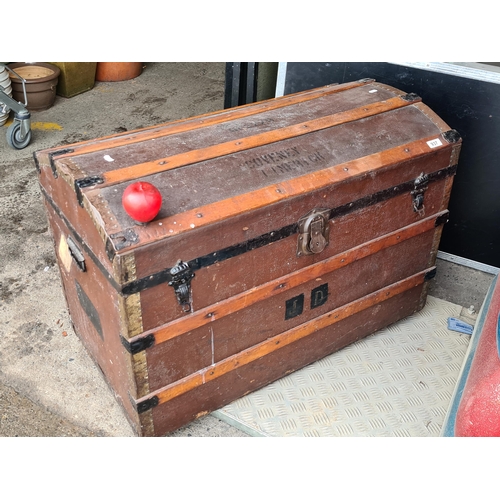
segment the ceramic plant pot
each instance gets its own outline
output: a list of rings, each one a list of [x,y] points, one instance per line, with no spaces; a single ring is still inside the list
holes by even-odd
[[[98,62],[96,72],[96,80],[103,82],[113,82],[129,80],[138,76],[142,73],[143,63],[137,62]]]
[[[12,63],[8,67],[13,70],[22,78],[26,80],[26,87],[27,103],[26,108],[30,111],[38,111],[50,108],[54,103],[56,95],[56,90],[60,73],[59,67],[46,63]],[[12,97],[23,104],[25,104],[22,80],[11,74],[12,90]]]
[[[11,82],[8,72],[3,65],[0,65],[0,88],[4,93],[10,97],[12,97],[12,93]],[[0,126],[3,126],[6,122],[9,116],[10,110],[8,107],[2,105],[2,101],[0,96]]]
[[[95,83],[96,62],[50,62],[61,70],[59,77],[56,94],[66,98],[69,98],[92,89]]]

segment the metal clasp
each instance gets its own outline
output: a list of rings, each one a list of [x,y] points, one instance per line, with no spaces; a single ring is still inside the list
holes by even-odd
[[[298,221],[299,235],[297,245],[297,256],[316,254],[322,252],[329,242],[329,223],[330,209],[315,209],[309,213]]]
[[[427,174],[422,173],[414,180],[414,188],[411,192],[413,203],[413,208],[415,212],[421,212],[424,208],[424,194],[428,187],[428,182],[429,178]]]
[[[176,264],[170,271],[171,279],[167,284],[173,287],[178,301],[184,312],[190,312],[191,308],[190,301],[190,282],[195,275],[190,268],[188,263],[179,260]]]

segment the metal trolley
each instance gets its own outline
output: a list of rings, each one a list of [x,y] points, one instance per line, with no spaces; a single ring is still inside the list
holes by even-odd
[[[14,120],[7,130],[7,141],[9,145],[15,149],[23,149],[31,142],[31,116],[27,108],[26,80],[18,75],[15,71],[3,65],[6,70],[14,75],[21,80],[23,88],[24,100],[24,104],[18,102],[5,93],[0,85],[0,111],[6,113],[10,108],[14,113]]]

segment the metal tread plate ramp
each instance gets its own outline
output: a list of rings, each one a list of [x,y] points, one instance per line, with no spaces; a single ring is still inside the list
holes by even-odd
[[[292,437],[439,437],[445,419],[470,340],[470,335],[452,331],[447,328],[447,318],[460,316],[463,307],[428,295],[426,306],[421,311],[236,401],[213,413],[218,418],[253,436]]]

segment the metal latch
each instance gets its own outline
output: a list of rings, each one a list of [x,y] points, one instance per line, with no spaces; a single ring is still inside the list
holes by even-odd
[[[300,256],[320,253],[329,244],[329,223],[330,209],[315,209],[309,213],[298,221],[299,234],[297,248],[297,256]]]
[[[190,268],[188,263],[179,260],[176,264],[170,271],[171,279],[167,284],[173,287],[178,301],[184,312],[190,312],[191,308],[190,301],[190,282],[195,275]]]
[[[427,174],[422,173],[414,180],[414,188],[411,192],[413,204],[413,208],[415,212],[420,212],[424,207],[424,194],[428,187],[428,182],[429,178]]]

